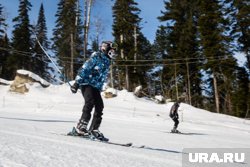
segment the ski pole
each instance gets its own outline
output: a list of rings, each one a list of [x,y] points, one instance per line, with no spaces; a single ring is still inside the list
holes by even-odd
[[[65,80],[66,78],[66,80],[70,87],[71,85],[64,75],[62,73],[58,67],[48,54],[43,47],[39,41],[36,34],[34,33],[36,39],[40,47],[43,51],[45,54],[49,59],[52,63],[56,69]]]

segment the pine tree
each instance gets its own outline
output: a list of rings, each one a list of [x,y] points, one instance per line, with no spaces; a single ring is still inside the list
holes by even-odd
[[[82,24],[80,17],[80,12],[77,7],[77,0],[60,0],[58,4],[58,9],[56,15],[57,19],[56,22],[56,26],[53,30],[53,37],[52,39],[54,43],[52,47],[55,52],[56,57],[60,58],[59,59],[59,63],[66,78],[67,79],[73,79],[76,74],[76,73],[80,66],[79,61],[80,56],[82,52],[83,45]],[[73,75],[72,72],[72,65],[74,65],[73,68]]]
[[[137,61],[133,64],[135,64],[134,68],[133,73],[131,76],[132,78],[131,82],[134,83],[134,88],[139,85],[141,85],[143,89],[144,88],[147,88],[147,72],[152,68],[152,64],[148,61],[146,60],[151,60],[154,58],[152,54],[152,46],[148,39],[141,33],[143,32],[139,32],[137,39],[136,52],[136,60],[143,60],[141,61]],[[145,61],[145,62],[143,61],[144,59]],[[146,93],[148,92],[146,91],[145,91]]]
[[[170,74],[170,71],[169,66],[163,65],[163,59],[166,59],[167,57],[167,50],[166,50],[168,42],[167,33],[166,27],[161,25],[158,28],[155,35],[155,39],[153,44],[152,47],[152,54],[154,55],[156,62],[156,63],[161,64],[156,66],[150,71],[147,73],[149,81],[149,88],[151,92],[151,94],[160,94],[168,98],[170,97],[170,89],[169,84],[166,84],[166,80],[167,81],[171,80],[172,76],[172,74]]]
[[[44,9],[43,4],[41,4],[39,12],[38,19],[37,23],[35,27],[35,31],[37,39],[34,41],[35,43],[34,49],[35,55],[33,58],[33,62],[32,71],[37,74],[43,78],[48,81],[52,81],[50,75],[49,71],[53,72],[53,69],[48,65],[51,63],[49,59],[46,55],[43,50],[44,48],[45,50],[45,51],[49,49],[49,46],[50,44],[47,37],[47,30],[46,21],[44,13]],[[43,48],[43,49],[40,46],[38,42],[39,41]]]
[[[232,26],[232,31],[231,33],[234,38],[236,41],[236,51],[241,52],[243,52],[246,56],[247,61],[245,65],[248,69],[248,74],[249,76],[250,66],[250,31],[249,27],[250,23],[250,3],[246,0],[227,0],[229,10],[228,10],[232,19],[231,20]],[[233,105],[238,107],[234,107],[234,112],[236,112],[237,113],[233,115],[241,116],[241,118],[245,110],[249,111],[250,106],[250,102],[249,95],[247,97],[246,94],[247,93],[249,94],[250,86],[250,82],[249,78],[244,80],[242,76],[241,79],[239,78],[238,77],[239,83],[242,79],[246,83],[241,83],[243,91],[239,91],[236,97],[242,96],[241,97],[241,98],[234,98],[234,104],[236,99],[240,101],[238,102],[242,104],[241,105],[235,104]],[[245,73],[244,69],[239,68],[237,71],[237,76],[241,76],[239,73],[245,74],[243,73]],[[239,114],[240,109],[242,114]],[[245,102],[243,105],[243,102],[243,98]],[[244,104],[244,106],[248,108],[243,107]]]
[[[159,20],[167,23],[165,27],[166,27],[167,36],[165,40],[166,40],[166,55],[165,57],[173,61],[168,61],[167,64],[171,67],[165,67],[170,75],[165,74],[167,80],[166,81],[165,85],[170,85],[167,87],[176,88],[171,91],[175,94],[170,95],[171,93],[167,93],[170,98],[178,99],[180,95],[184,98],[187,103],[192,104],[192,101],[196,107],[201,103],[201,79],[199,59],[200,59],[199,48],[197,38],[197,1],[188,1],[172,0],[165,3],[165,10],[167,11],[162,12],[162,16],[158,17]],[[170,78],[171,73],[174,77]]]
[[[95,52],[99,50],[99,44],[98,39],[96,39],[92,41],[92,51],[96,51]]]
[[[212,97],[214,97],[215,111],[217,112],[232,113],[232,94],[233,86],[232,84],[235,77],[236,60],[232,56],[230,45],[231,41],[230,37],[226,35],[227,31],[226,27],[228,27],[228,22],[222,12],[223,7],[221,3],[217,0],[209,1],[211,0],[204,0],[199,4],[200,10],[200,16],[198,22],[199,29],[200,35],[201,40],[202,52],[206,59],[205,69],[210,76],[209,81],[210,86],[212,89]]]
[[[9,73],[7,69],[8,65],[7,62],[7,58],[9,54],[8,50],[9,48],[9,40],[6,32],[7,26],[3,11],[3,7],[0,3],[0,78],[11,79],[8,77],[8,73]]]
[[[250,22],[250,14],[249,16],[250,10],[250,4],[248,0],[231,0],[233,1],[232,5],[234,6],[231,6],[236,8],[234,15],[236,20],[236,21],[233,27],[234,28],[233,31],[236,35],[238,44],[239,44],[239,51],[241,51],[244,53],[245,53],[247,60],[247,67],[249,70],[250,72],[250,28],[249,30]]]
[[[119,55],[116,60],[117,60],[116,65],[119,67],[115,70],[117,73],[118,83],[119,83],[118,87],[121,88],[125,87],[127,90],[132,91],[139,83],[138,79],[139,73],[135,70],[135,66],[131,66],[132,62],[136,66],[136,59],[139,59],[138,53],[139,51],[137,47],[141,44],[138,38],[138,34],[140,34],[140,29],[139,24],[141,20],[139,16],[140,9],[136,7],[138,4],[133,0],[126,0],[128,1],[120,0],[116,0],[116,1],[113,7],[113,16],[114,20],[113,27],[113,34],[115,38],[115,42],[119,45],[117,52]],[[129,62],[130,66],[129,67],[127,62]]]
[[[4,36],[7,25],[5,22],[6,20],[4,16],[3,9],[3,7],[0,3],[0,38],[2,39],[5,35]]]
[[[15,52],[10,56],[9,56],[7,62],[8,60],[9,69],[12,73],[11,77],[14,77],[15,73],[17,69],[22,69],[31,70],[31,66],[32,66],[31,62],[31,57],[29,54],[31,51],[32,46],[31,35],[31,27],[29,19],[28,12],[31,8],[31,3],[27,0],[21,0],[20,2],[18,11],[19,15],[13,19],[14,25],[13,35],[12,40],[12,46],[14,50],[18,51],[20,52],[19,53]],[[22,52],[21,54],[20,51]]]
[[[236,75],[238,75],[237,76],[234,87],[233,100],[233,115],[244,118],[245,117],[247,116],[247,112],[249,109],[249,103],[250,99],[249,92],[250,92],[248,82],[249,84],[249,75],[246,70],[246,69],[242,67],[238,67]],[[249,115],[248,116],[249,118]]]
[[[83,54],[85,60],[87,57],[87,52],[88,48],[87,50],[88,44],[89,29],[90,27],[90,19],[91,11],[93,4],[93,0],[85,0],[84,5],[84,27],[83,25],[84,29],[84,35],[83,40],[84,38],[83,50]]]
[[[11,77],[12,73],[12,71],[10,71],[8,67],[9,67],[8,60],[7,62],[9,55],[10,57],[10,51],[9,53],[10,48],[10,44],[9,39],[6,33],[5,36],[1,39],[0,46],[1,47],[5,49],[3,50],[0,49],[1,50],[0,53],[0,63],[1,61],[0,66],[1,70],[0,71],[0,78],[3,78],[8,80],[12,80],[13,78]]]

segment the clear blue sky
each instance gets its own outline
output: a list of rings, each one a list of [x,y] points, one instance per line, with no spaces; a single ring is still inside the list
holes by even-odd
[[[141,23],[142,31],[143,33],[152,44],[155,38],[155,33],[159,25],[164,24],[158,21],[157,17],[161,15],[161,10],[164,11],[164,0],[135,0],[138,4],[138,6],[141,10],[140,17],[143,19]],[[55,16],[57,9],[57,5],[60,0],[30,0],[32,7],[29,13],[30,19],[31,24],[35,24],[37,21],[40,6],[43,1],[45,10],[45,14],[48,31],[48,37],[51,38],[52,36],[52,30],[55,26],[55,20],[56,20]],[[101,40],[113,40],[112,33],[112,26],[113,22],[112,13],[112,7],[114,0],[96,0],[94,7],[92,11],[92,16],[95,18],[100,18],[105,24],[104,31]],[[12,19],[18,15],[19,0],[0,0],[0,4],[5,7],[5,11],[7,14],[7,22],[9,26],[8,31],[9,37],[13,29]],[[235,56],[238,60],[238,64],[242,65],[246,62],[246,58],[244,54],[239,53],[235,53]],[[81,6],[83,6],[83,0],[80,0]],[[91,29],[90,32],[91,33],[95,33],[93,29]],[[92,35],[90,34],[90,39]]]
[[[142,31],[145,36],[152,42],[153,42],[157,28],[161,24],[157,18],[160,14],[160,10],[164,10],[164,0],[135,0],[138,4],[138,6],[141,10],[140,17],[143,19],[141,23],[141,27],[143,27]],[[29,13],[30,19],[30,24],[35,24],[37,21],[39,9],[42,2],[43,2],[45,10],[45,14],[48,31],[48,36],[52,38],[52,30],[55,25],[55,16],[57,9],[57,5],[59,0],[30,0],[32,7]],[[112,25],[113,21],[112,14],[112,8],[113,2],[110,0],[96,0],[94,7],[92,11],[92,15],[94,18],[99,17],[105,24],[104,29],[104,33],[102,37],[103,39],[107,40],[112,38]],[[12,19],[18,15],[19,0],[0,0],[0,4],[1,4],[5,7],[5,11],[7,14],[8,31],[9,35],[13,29]],[[83,0],[80,0],[81,6],[83,6]],[[90,31],[93,32],[94,30]]]

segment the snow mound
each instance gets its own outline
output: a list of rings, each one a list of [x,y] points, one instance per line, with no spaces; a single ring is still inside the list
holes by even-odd
[[[8,81],[4,79],[0,78],[0,85],[8,85],[12,84],[12,81]]]

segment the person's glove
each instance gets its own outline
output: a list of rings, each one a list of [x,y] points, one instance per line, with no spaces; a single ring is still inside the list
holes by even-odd
[[[75,82],[70,88],[72,93],[76,93],[79,88],[79,85]]]

